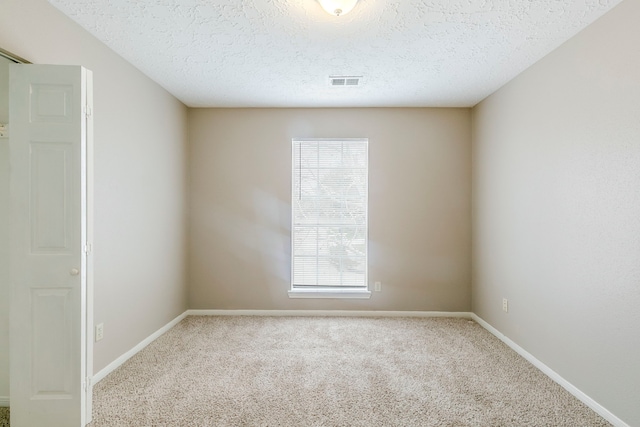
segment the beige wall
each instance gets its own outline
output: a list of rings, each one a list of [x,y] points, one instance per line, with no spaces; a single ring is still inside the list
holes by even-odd
[[[473,311],[628,424],[640,426],[640,49],[640,2],[627,0],[473,109],[474,172],[473,221]],[[508,314],[501,311],[501,298],[508,297],[511,309]]]
[[[95,322],[104,322],[104,340],[95,344],[94,369],[98,371],[181,313],[186,309],[185,253],[186,107],[168,93],[43,0],[3,0],[0,4],[0,46],[35,63],[82,65],[94,72],[95,170]]]
[[[470,109],[385,109],[189,109],[190,149],[190,227],[189,302],[191,308],[216,309],[340,309],[470,311]],[[290,275],[290,221],[291,141],[293,137],[368,137],[370,146],[369,217],[369,282],[381,281],[383,291],[372,295],[371,300],[305,300],[288,298]]]

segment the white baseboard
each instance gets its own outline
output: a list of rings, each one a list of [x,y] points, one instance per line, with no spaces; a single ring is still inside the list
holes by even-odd
[[[553,370],[499,331],[473,312],[470,317],[524,358],[565,389],[575,397],[599,415],[616,427],[631,427],[608,410],[576,387]]]
[[[187,315],[200,316],[253,316],[296,317],[401,317],[441,317],[472,318],[472,313],[468,312],[451,312],[429,311],[378,311],[344,310],[220,310],[216,309],[206,310],[191,309],[186,311]]]
[[[94,375],[91,381],[93,385],[94,385],[100,381],[109,374],[119,367],[125,362],[144,348],[160,336],[166,332],[182,320],[187,316],[187,311],[186,311],[153,333],[131,349],[119,357]]]
[[[9,407],[10,405],[10,397],[8,396],[0,396],[0,407]]]

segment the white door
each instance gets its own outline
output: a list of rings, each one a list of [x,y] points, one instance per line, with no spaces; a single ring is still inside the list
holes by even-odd
[[[11,247],[10,389],[11,427],[69,427],[84,426],[90,419],[91,397],[90,377],[91,369],[92,329],[90,290],[90,231],[88,219],[90,188],[89,184],[91,131],[91,73],[79,66],[11,65],[10,89]]]

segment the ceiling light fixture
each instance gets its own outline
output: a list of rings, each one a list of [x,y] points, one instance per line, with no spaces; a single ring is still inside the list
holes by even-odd
[[[355,6],[358,0],[317,0],[326,12],[332,15],[339,16],[343,15],[351,11]]]

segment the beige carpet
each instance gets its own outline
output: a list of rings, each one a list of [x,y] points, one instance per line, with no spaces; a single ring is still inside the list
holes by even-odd
[[[95,386],[93,427],[114,426],[515,426],[609,426],[604,420],[474,322],[463,319],[216,317],[188,317]]]
[[[5,407],[0,407],[0,427],[9,427],[9,408]]]

